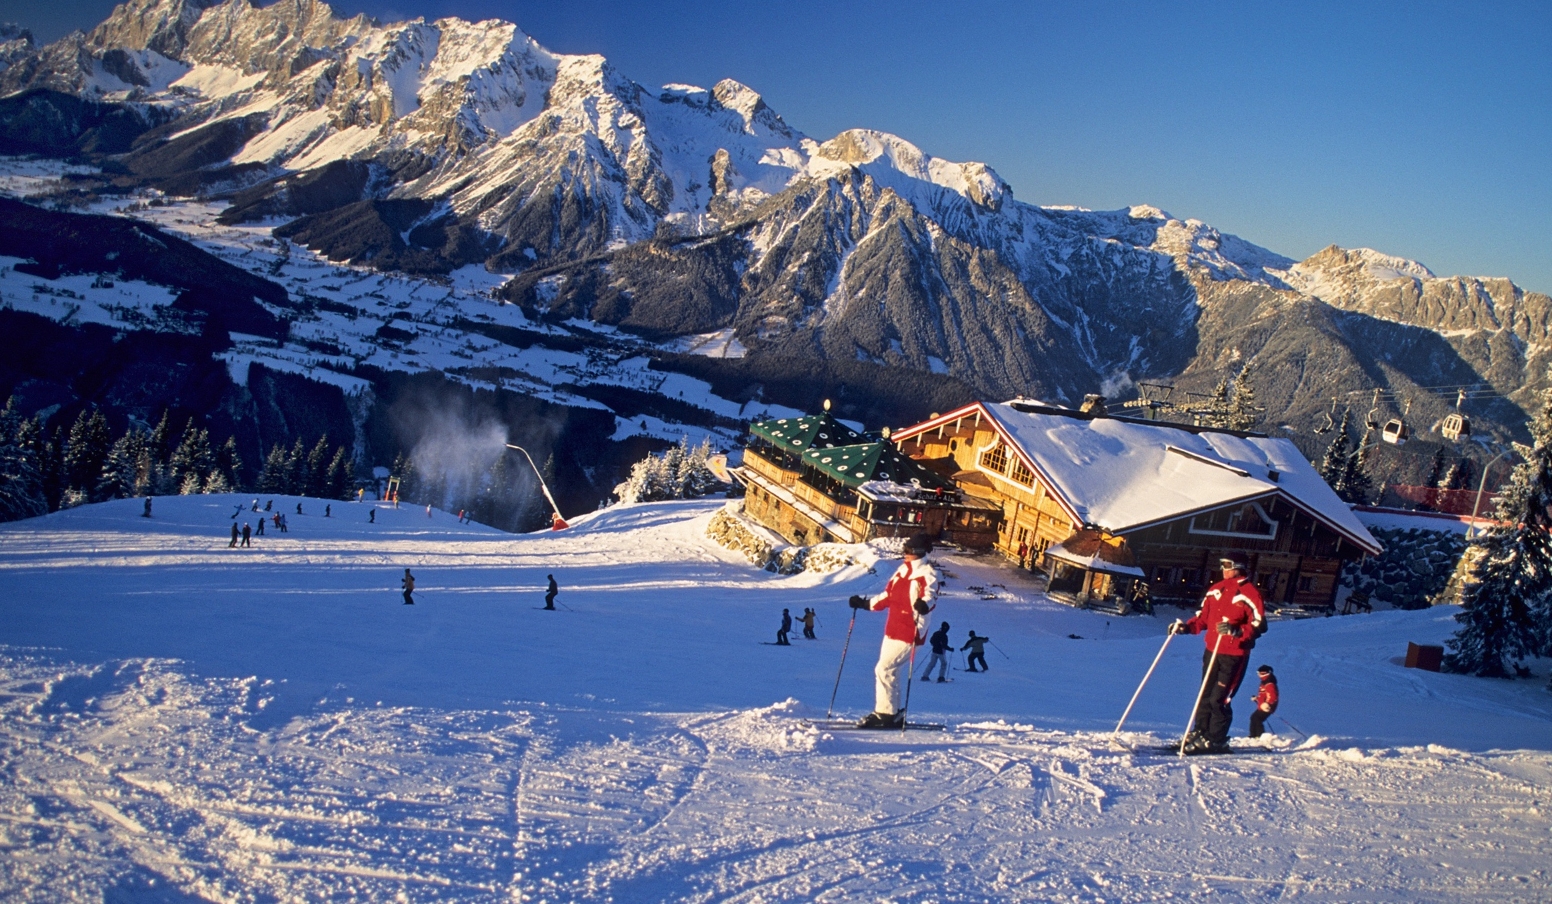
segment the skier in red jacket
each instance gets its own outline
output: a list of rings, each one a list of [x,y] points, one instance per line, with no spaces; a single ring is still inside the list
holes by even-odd
[[[1184,748],[1186,754],[1229,752],[1228,734],[1232,718],[1231,701],[1243,679],[1248,653],[1265,624],[1264,605],[1259,591],[1246,575],[1246,566],[1242,557],[1232,553],[1219,561],[1224,578],[1207,590],[1198,613],[1190,619],[1173,623],[1170,628],[1172,633],[1206,633],[1203,672],[1205,689],[1201,695]]]
[[[1257,709],[1251,713],[1248,737],[1257,738],[1265,731],[1264,726],[1266,719],[1277,710],[1279,699],[1279,691],[1276,677],[1271,666],[1263,664],[1257,670],[1260,685],[1254,700]]]
[[[890,579],[884,590],[870,598],[858,596],[850,597],[852,608],[878,610],[887,609],[888,614],[878,662],[875,668],[876,688],[875,710],[857,724],[862,728],[899,728],[904,724],[905,713],[902,707],[902,689],[910,674],[901,672],[908,667],[914,648],[924,642],[924,628],[928,614],[933,610],[939,581],[937,571],[923,559],[932,549],[931,540],[922,533],[906,540],[903,562]]]

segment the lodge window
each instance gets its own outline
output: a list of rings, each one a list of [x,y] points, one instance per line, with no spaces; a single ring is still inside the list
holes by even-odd
[[[1278,524],[1258,503],[1252,502],[1237,508],[1224,509],[1193,516],[1188,527],[1189,534],[1242,537],[1253,539],[1272,539],[1276,537]]]
[[[1005,472],[1007,461],[1006,451],[1000,442],[986,449],[981,455],[980,462],[981,468],[1001,474]]]
[[[1034,482],[1034,475],[1025,465],[1021,459],[1015,459],[1013,463],[1013,468],[1010,477],[1015,481],[1026,486],[1032,486]]]
[[[1315,589],[1315,576],[1301,576],[1298,580],[1297,588],[1299,592],[1313,592]]]

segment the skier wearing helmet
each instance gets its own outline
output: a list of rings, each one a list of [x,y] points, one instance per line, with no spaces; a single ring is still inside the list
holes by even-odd
[[[910,679],[909,673],[901,674],[909,665],[914,649],[924,642],[924,628],[928,614],[933,610],[939,580],[937,572],[924,558],[932,549],[932,541],[924,534],[917,534],[907,540],[904,547],[904,560],[889,580],[884,590],[870,598],[859,596],[850,597],[850,605],[856,609],[887,610],[888,615],[876,669],[875,710],[858,723],[859,728],[898,728],[903,726],[905,715],[902,705],[903,688]]]

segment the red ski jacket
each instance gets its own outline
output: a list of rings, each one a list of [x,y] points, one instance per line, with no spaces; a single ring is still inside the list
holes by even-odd
[[[919,600],[928,603],[930,612],[937,592],[938,578],[936,570],[923,559],[904,561],[890,579],[884,591],[871,598],[870,607],[874,612],[887,607],[888,613],[885,629],[885,637],[921,646],[924,642],[923,626],[927,616],[915,613],[914,604]]]
[[[1279,699],[1278,687],[1275,678],[1261,682],[1254,700],[1257,708],[1269,713],[1274,712],[1277,707]]]
[[[1191,634],[1205,634],[1204,640],[1207,649],[1212,650],[1216,642],[1219,655],[1244,656],[1253,645],[1257,630],[1265,623],[1264,605],[1258,589],[1248,578],[1225,578],[1206,590],[1199,612],[1192,618],[1184,622],[1185,629]],[[1216,626],[1226,621],[1231,627],[1233,632],[1222,636],[1222,641]]]

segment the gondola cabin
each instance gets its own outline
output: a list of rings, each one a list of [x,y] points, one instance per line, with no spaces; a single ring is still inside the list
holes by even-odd
[[[1453,442],[1465,438],[1469,439],[1471,432],[1469,417],[1457,412],[1446,415],[1439,430],[1444,438]]]
[[[1404,444],[1409,438],[1409,430],[1403,421],[1399,418],[1392,418],[1386,422],[1381,432],[1382,441],[1398,446]]]

